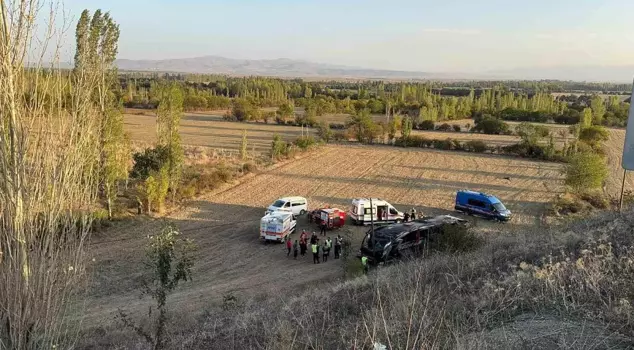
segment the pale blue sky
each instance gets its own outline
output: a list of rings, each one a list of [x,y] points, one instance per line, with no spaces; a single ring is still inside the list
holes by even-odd
[[[65,8],[75,22],[84,8],[108,10],[120,25],[121,31],[119,58],[140,59],[182,58],[209,55],[253,59],[288,58],[375,68],[428,71],[469,72],[530,66],[577,65],[617,65],[634,64],[634,0],[403,0],[376,1],[372,0],[310,0],[178,0],[64,0]],[[72,51],[72,36],[65,50]]]

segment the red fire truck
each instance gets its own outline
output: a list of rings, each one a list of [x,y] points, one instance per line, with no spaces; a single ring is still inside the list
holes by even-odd
[[[333,229],[343,227],[345,223],[346,217],[346,211],[336,208],[322,208],[311,211],[309,218],[311,222],[315,222],[320,226],[325,223],[329,229]]]

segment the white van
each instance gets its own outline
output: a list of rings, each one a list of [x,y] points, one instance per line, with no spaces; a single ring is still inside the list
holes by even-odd
[[[369,224],[373,221],[376,223],[390,223],[394,222],[399,223],[403,221],[405,214],[397,210],[388,202],[379,198],[358,198],[352,200],[352,204],[348,215],[351,217],[355,224],[363,225],[364,224]],[[371,209],[370,202],[373,204]]]
[[[275,241],[282,242],[289,235],[295,231],[297,224],[293,214],[288,211],[276,211],[265,215],[261,220],[260,227],[260,238],[266,241]]]
[[[277,200],[268,207],[265,213],[266,214],[276,211],[290,211],[296,216],[305,214],[308,210],[307,202],[306,198],[302,197],[294,196],[296,197],[284,197]]]

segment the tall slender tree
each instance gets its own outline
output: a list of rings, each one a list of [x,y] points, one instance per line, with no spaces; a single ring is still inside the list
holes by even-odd
[[[183,110],[183,94],[180,86],[173,82],[157,85],[159,102],[157,110],[157,124],[158,142],[160,146],[166,147],[168,151],[167,168],[167,172],[169,180],[169,187],[174,198],[181,177],[184,155],[179,128]]]
[[[117,70],[114,63],[118,52],[118,43],[120,32],[119,27],[110,16],[109,13],[102,14],[100,10],[95,11],[91,19],[89,10],[84,10],[77,25],[76,34],[75,74],[82,74],[97,83],[93,95],[94,103],[101,116],[99,135],[100,141],[99,157],[100,169],[100,182],[106,202],[109,219],[113,213],[114,200],[117,196],[119,183],[127,179],[130,151],[123,125],[123,118],[118,90]]]

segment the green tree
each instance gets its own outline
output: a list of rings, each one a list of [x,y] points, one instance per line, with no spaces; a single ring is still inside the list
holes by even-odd
[[[596,125],[585,128],[581,130],[579,136],[579,140],[584,142],[589,145],[593,148],[597,150],[601,148],[601,144],[609,139],[609,134],[608,130],[601,126]]]
[[[119,310],[120,318],[124,325],[133,329],[149,343],[154,350],[164,349],[167,347],[166,340],[166,327],[168,319],[167,298],[170,293],[174,291],[181,282],[190,281],[194,264],[193,252],[195,251],[195,246],[192,240],[181,238],[180,232],[174,227],[170,225],[163,228],[159,235],[149,237],[149,243],[146,249],[146,265],[151,273],[146,279],[143,293],[149,295],[156,303],[155,307],[150,309],[148,317],[155,318],[151,323],[151,329],[146,329],[134,323],[123,311]],[[159,314],[152,314],[153,309],[157,310]]]
[[[277,113],[282,119],[286,119],[292,117],[294,114],[294,107],[290,102],[288,103],[284,103],[280,105],[277,111]]]
[[[413,127],[413,123],[411,118],[409,116],[405,116],[402,120],[401,131],[401,136],[404,141],[407,141],[409,138]]]
[[[286,154],[287,144],[279,135],[274,135],[271,147],[271,158],[276,159]]]
[[[582,113],[580,122],[581,128],[583,128],[588,127],[592,125],[593,113],[592,109],[590,108],[585,108]]]
[[[324,121],[323,121],[318,124],[317,129],[317,134],[323,141],[327,143],[332,139],[333,135],[333,133],[328,123]]]
[[[348,127],[354,130],[355,135],[356,139],[360,142],[371,142],[372,138],[372,133],[376,131],[376,125],[372,119],[370,113],[369,109],[363,109],[354,114],[349,117],[347,124]]]
[[[113,20],[108,13],[103,14],[100,10],[95,11],[91,19],[89,10],[84,10],[76,27],[76,48],[74,73],[79,81],[83,78],[93,80],[97,82],[93,97],[95,106],[99,112],[101,121],[99,133],[100,141],[100,181],[106,201],[109,218],[112,218],[113,202],[117,195],[119,183],[127,179],[130,150],[125,131],[123,117],[120,107],[120,88],[117,75],[117,70],[114,63],[118,52],[119,27]]]
[[[248,144],[247,135],[247,131],[245,130],[243,130],[241,143],[240,152],[240,157],[243,163],[244,162],[247,160],[247,150]]]
[[[516,127],[516,131],[517,135],[521,137],[523,143],[530,145],[536,145],[542,139],[550,135],[550,130],[546,127],[541,125],[537,125],[527,122],[522,122]]]
[[[565,183],[577,192],[581,191],[597,189],[602,187],[608,175],[608,170],[605,159],[600,154],[585,152],[580,152],[571,157],[566,169],[566,178]]]
[[[592,97],[591,101],[592,117],[593,121],[592,119],[593,124],[600,125],[603,123],[603,119],[606,112],[606,107],[603,98],[600,96],[596,95]]]
[[[388,138],[390,142],[394,141],[395,138],[397,133],[398,132],[401,125],[401,117],[399,116],[393,116],[389,121],[387,126],[387,130]]]
[[[167,150],[167,176],[169,180],[169,187],[172,192],[172,196],[174,199],[181,176],[184,157],[184,153],[179,130],[180,120],[182,116],[183,106],[183,96],[181,88],[175,83],[172,82],[161,85],[158,92],[159,100],[159,104],[156,112],[157,116],[158,142],[159,146],[164,146]]]

